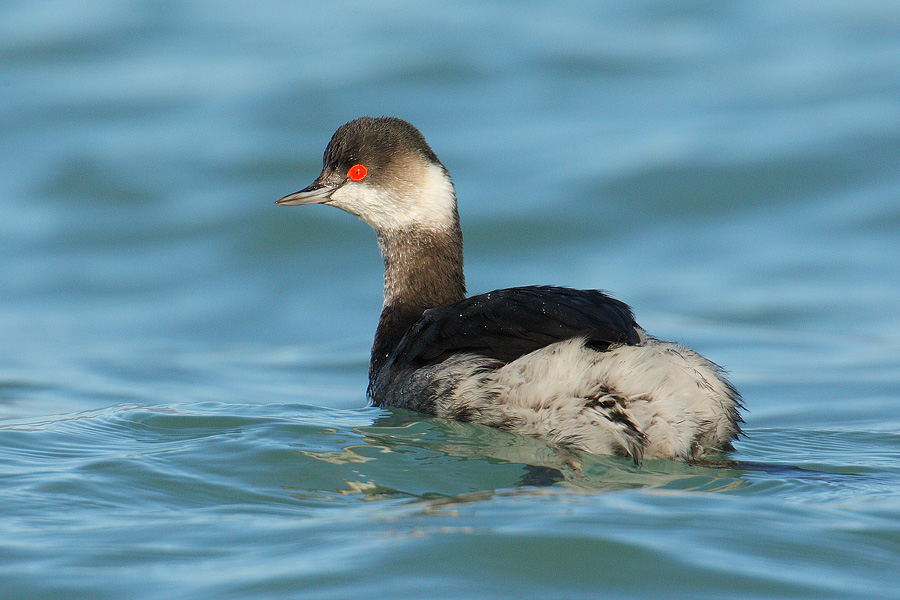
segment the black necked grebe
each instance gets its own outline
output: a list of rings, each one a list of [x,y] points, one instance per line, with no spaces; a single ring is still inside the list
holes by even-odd
[[[462,239],[455,192],[448,172],[415,127],[399,118],[362,118],[346,123],[336,131],[325,151],[323,171],[311,185],[276,202],[283,205],[329,204],[361,218],[375,230],[384,262],[384,303],[372,348],[368,394],[375,406],[399,406],[451,419],[479,423],[541,438],[557,446],[600,454],[629,455],[637,464],[644,458],[694,460],[709,452],[728,450],[740,431],[740,396],[717,365],[681,345],[652,338],[636,323],[629,306],[598,291],[539,286],[504,289],[466,298],[463,270]]]

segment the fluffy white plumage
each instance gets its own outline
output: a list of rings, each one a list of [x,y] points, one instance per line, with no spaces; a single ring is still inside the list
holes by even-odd
[[[444,371],[434,376],[459,383],[442,393],[434,411],[437,415],[452,418],[464,411],[471,421],[490,424],[511,423],[516,432],[543,438],[557,445],[598,454],[628,454],[638,463],[644,458],[691,460],[727,445],[737,432],[734,419],[740,406],[733,389],[722,377],[720,368],[693,351],[676,344],[646,337],[641,345],[617,347],[603,353],[586,348],[581,340],[573,339],[553,344],[531,353],[497,369],[486,368],[484,359],[475,355],[459,356],[442,364]]]

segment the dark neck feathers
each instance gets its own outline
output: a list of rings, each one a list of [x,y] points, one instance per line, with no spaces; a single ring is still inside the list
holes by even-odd
[[[417,321],[425,310],[458,302],[464,299],[466,294],[463,270],[462,237],[458,219],[454,211],[456,217],[450,227],[432,230],[420,228],[378,233],[378,242],[385,264],[384,283],[384,304],[374,342],[370,367],[370,380],[377,374],[392,351],[412,324]]]

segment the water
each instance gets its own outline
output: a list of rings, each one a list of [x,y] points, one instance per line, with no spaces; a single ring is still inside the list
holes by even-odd
[[[196,0],[179,3],[6,3],[0,7],[0,282],[0,598],[595,598],[895,598],[900,534],[900,8],[895,2],[483,3],[224,4]],[[367,353],[380,305],[380,262],[371,232],[351,217],[325,207],[282,208],[274,200],[305,185],[317,174],[324,145],[337,125],[361,114],[402,116],[420,127],[455,178],[467,244],[467,275],[471,292],[536,282],[602,288],[631,303],[648,331],[687,343],[727,367],[748,404],[746,433],[726,462],[716,466],[584,456],[579,470],[567,465],[543,444],[490,429],[365,406]]]

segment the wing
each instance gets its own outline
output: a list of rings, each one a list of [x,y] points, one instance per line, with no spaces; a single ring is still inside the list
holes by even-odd
[[[419,366],[439,362],[450,355],[463,352],[474,353],[507,363],[547,345],[576,337],[583,337],[589,347],[602,351],[613,345],[639,343],[638,327],[629,306],[596,290],[581,290],[544,286],[531,286],[499,290],[472,297],[452,305],[430,309],[409,329],[394,353],[393,359]]]

